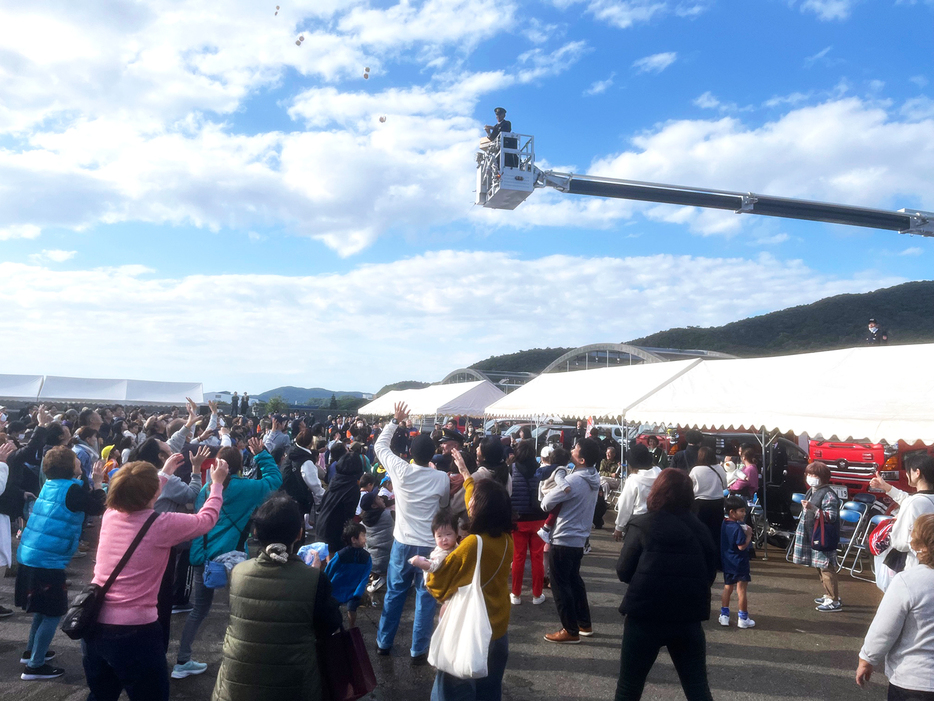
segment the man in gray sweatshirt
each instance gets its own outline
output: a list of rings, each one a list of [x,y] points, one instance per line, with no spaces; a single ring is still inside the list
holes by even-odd
[[[579,573],[585,545],[591,529],[601,480],[596,467],[603,451],[597,440],[586,438],[575,445],[571,454],[575,467],[567,477],[564,489],[556,488],[546,494],[540,507],[546,512],[560,505],[549,551],[552,591],[563,629],[544,636],[546,641],[557,643],[579,643],[581,636],[590,637],[593,633],[589,606],[585,585]]]

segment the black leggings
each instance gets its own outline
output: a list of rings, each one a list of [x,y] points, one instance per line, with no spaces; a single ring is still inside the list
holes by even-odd
[[[646,679],[662,647],[666,647],[680,679],[683,690],[688,701],[712,701],[706,670],[706,645],[704,633],[700,622],[676,623],[661,622],[627,616],[625,622],[620,661],[620,673],[615,697],[616,701],[635,701],[641,699]]]

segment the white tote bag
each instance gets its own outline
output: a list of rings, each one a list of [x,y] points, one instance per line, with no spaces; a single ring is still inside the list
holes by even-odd
[[[482,678],[488,676],[488,667],[487,663],[492,630],[482,590],[480,568],[483,545],[481,537],[477,536],[476,568],[471,583],[458,589],[448,602],[446,610],[432,637],[427,662],[439,670],[461,679]]]

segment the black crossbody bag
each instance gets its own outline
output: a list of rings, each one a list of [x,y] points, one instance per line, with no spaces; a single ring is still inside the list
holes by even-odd
[[[154,511],[140,529],[135,538],[103,586],[90,583],[76,595],[62,621],[61,629],[70,639],[77,640],[86,637],[97,621],[105,596],[156,519],[159,515]]]

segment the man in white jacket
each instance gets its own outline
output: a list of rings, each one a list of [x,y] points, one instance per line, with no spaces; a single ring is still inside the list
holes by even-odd
[[[615,541],[621,541],[624,532],[629,522],[633,517],[647,512],[647,498],[655,480],[661,472],[661,468],[652,464],[652,457],[645,445],[637,444],[630,452],[628,465],[630,474],[625,481],[617,505],[617,516],[614,534]]]

